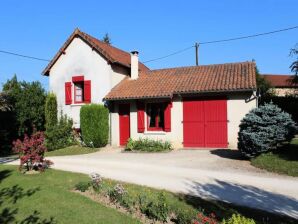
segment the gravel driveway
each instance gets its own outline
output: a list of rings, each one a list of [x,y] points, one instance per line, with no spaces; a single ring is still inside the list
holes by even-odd
[[[248,161],[242,160],[237,152],[228,150],[178,150],[168,153],[122,153],[120,149],[110,148],[106,148],[101,151],[90,154],[72,156],[50,157],[54,164],[54,168],[64,170],[85,173],[97,172],[105,177],[109,178],[172,191],[185,193],[202,197],[225,201],[261,209],[269,211],[288,215],[298,219],[298,178],[291,177],[269,173],[258,169],[251,166]]]

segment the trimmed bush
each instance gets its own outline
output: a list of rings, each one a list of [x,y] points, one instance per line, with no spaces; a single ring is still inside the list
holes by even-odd
[[[90,182],[80,182],[75,185],[75,190],[77,190],[83,192],[87,191],[88,190],[90,186]]]
[[[126,145],[125,151],[134,151],[151,152],[155,152],[170,151],[173,149],[171,143],[167,141],[164,142],[160,140],[154,140],[146,138],[142,139],[142,138],[137,139],[139,140],[135,140],[129,139]]]
[[[230,217],[227,221],[225,220],[224,219],[222,223],[225,224],[255,224],[255,221],[252,219],[250,219],[240,215],[241,214],[233,214],[231,218]]]
[[[91,104],[89,105],[85,105],[81,107],[80,112],[80,122],[82,137],[85,144],[90,147],[102,147],[107,145],[109,136],[109,113],[107,108],[102,105],[96,104]]]
[[[294,122],[289,114],[283,111],[277,106],[272,103],[268,103],[254,109],[247,114],[246,115],[241,122],[240,126],[240,130],[238,134],[238,148],[242,153],[248,157],[254,157],[262,153],[267,152],[276,148],[281,143],[286,142],[290,142],[294,135],[296,131],[296,127]]]
[[[72,127],[73,123],[71,119],[61,113],[61,116],[57,124],[53,126],[49,126],[46,131],[45,133],[46,137],[46,141],[45,141],[47,148],[49,151],[61,148],[64,148],[68,146],[76,144],[75,143]]]
[[[46,98],[45,109],[45,115],[46,129],[50,128],[54,126],[58,123],[58,117],[57,106],[57,102],[56,95],[53,93],[49,93]]]

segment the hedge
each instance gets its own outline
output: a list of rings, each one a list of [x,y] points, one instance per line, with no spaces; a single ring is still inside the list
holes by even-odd
[[[107,108],[102,105],[98,104],[88,104],[90,105],[85,105],[81,107],[80,112],[80,125],[82,137],[85,144],[90,147],[102,147],[106,145],[107,145],[109,136],[109,112]]]

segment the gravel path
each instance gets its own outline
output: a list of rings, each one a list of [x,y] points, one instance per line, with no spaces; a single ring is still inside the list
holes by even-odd
[[[275,174],[260,170],[251,166],[248,161],[242,160],[237,152],[228,150],[179,150],[168,153],[122,153],[120,149],[106,148],[101,151],[90,154],[72,156],[50,157],[54,164],[53,168],[58,169],[89,174],[92,172],[96,172],[108,178],[114,179],[157,188],[199,196],[205,198],[215,199],[261,209],[277,213],[288,215],[298,219],[298,178]]]

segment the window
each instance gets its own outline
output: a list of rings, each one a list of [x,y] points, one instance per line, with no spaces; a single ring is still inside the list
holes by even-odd
[[[164,113],[166,106],[164,103],[148,103],[147,106],[148,125],[148,130],[163,130],[164,128]]]
[[[77,103],[83,103],[84,101],[84,83],[82,82],[75,82],[74,85],[74,102]]]

